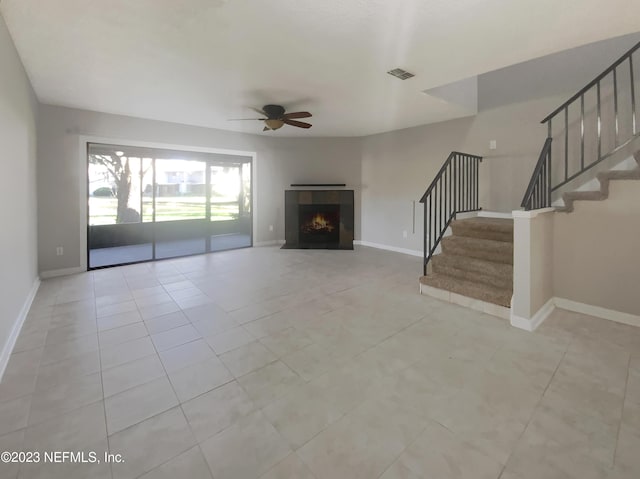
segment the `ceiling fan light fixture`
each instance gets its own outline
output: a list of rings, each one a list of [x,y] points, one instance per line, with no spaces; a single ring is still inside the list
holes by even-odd
[[[265,123],[269,129],[274,130],[276,130],[280,128],[285,124],[283,120],[277,119],[269,119],[265,120]]]

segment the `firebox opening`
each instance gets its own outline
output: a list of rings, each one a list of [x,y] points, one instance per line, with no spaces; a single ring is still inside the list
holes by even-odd
[[[301,245],[308,244],[324,244],[326,247],[337,246],[340,240],[340,204],[313,204],[311,205],[299,205],[299,242]]]

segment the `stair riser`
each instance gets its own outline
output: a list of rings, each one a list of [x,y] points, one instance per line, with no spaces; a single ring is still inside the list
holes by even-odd
[[[433,257],[432,261],[442,267],[449,267],[465,271],[479,273],[494,277],[500,277],[511,276],[513,271],[513,266],[509,264],[500,263],[481,260],[464,256],[453,256],[443,253]]]
[[[504,231],[483,229],[452,225],[453,235],[465,237],[483,239],[513,243],[513,231]]]
[[[448,276],[463,279],[461,280],[471,281],[488,285],[503,289],[511,289],[513,284],[512,274],[508,275],[495,275],[461,269],[453,267],[449,265],[444,265],[434,262],[433,271],[439,274],[443,274]]]
[[[421,282],[429,286],[463,295],[472,298],[496,304],[507,307],[510,307],[510,302],[512,294],[508,291],[490,293],[479,288],[466,288],[465,286],[454,281],[440,280],[428,276],[422,278]]]
[[[447,241],[442,241],[442,249],[446,254],[457,255],[505,264],[513,264],[513,250],[510,248],[506,248],[499,250],[491,250],[468,247],[460,245],[448,243]]]

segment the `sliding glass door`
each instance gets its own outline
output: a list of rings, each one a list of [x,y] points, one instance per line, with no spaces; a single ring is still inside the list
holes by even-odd
[[[251,234],[251,162],[232,165],[215,164],[210,166],[209,208],[210,214],[210,243],[211,251],[217,251],[239,247],[244,247],[252,245]]]
[[[251,158],[247,157],[98,144],[88,144],[88,261],[89,269],[252,246],[251,190]]]
[[[205,227],[207,218],[206,197],[206,173],[207,165],[205,161],[170,159],[155,159],[155,217],[154,222],[155,258],[159,259],[196,254],[201,254],[207,252]]]

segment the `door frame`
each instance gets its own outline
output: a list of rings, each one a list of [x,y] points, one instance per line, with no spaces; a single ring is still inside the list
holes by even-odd
[[[89,135],[79,135],[79,163],[79,188],[80,196],[79,200],[80,228],[80,271],[88,271],[88,200],[89,196],[87,158],[88,160],[88,143],[101,143],[124,146],[179,150],[193,152],[220,154],[235,156],[251,157],[252,229],[252,247],[255,243],[255,233],[257,229],[258,207],[257,197],[258,191],[258,169],[257,153],[253,151],[247,151],[208,147],[135,140]]]

